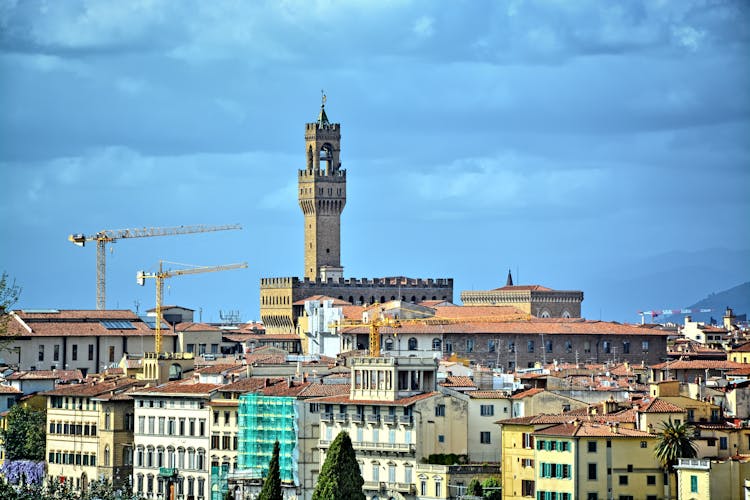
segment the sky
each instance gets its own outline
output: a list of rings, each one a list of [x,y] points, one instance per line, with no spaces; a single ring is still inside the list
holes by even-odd
[[[511,268],[516,284],[540,284],[556,289],[584,291],[584,317],[637,322],[636,310],[687,306],[709,294],[749,280],[750,265],[750,4],[743,1],[428,1],[238,0],[43,1],[0,0],[0,179],[5,189],[0,201],[0,267],[23,289],[16,308],[94,309],[96,302],[95,245],[78,248],[66,240],[70,233],[94,234],[100,230],[204,224],[242,224],[243,230],[125,240],[109,245],[107,260],[107,307],[143,311],[154,306],[154,282],[136,285],[137,270],[156,271],[159,260],[205,267],[247,261],[248,269],[169,278],[163,301],[195,309],[197,320],[216,321],[236,310],[244,321],[259,319],[259,278],[303,275],[302,215],[296,200],[297,169],[304,168],[304,123],[316,120],[324,89],[328,118],[342,127],[341,162],[348,176],[348,201],[342,217],[342,262],[346,277],[404,276],[454,279],[456,303],[461,291],[502,287]]]

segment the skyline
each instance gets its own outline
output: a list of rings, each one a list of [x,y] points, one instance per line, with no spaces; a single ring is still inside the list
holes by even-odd
[[[342,216],[342,262],[346,278],[395,276],[454,279],[454,302],[462,290],[499,288],[511,269],[515,283],[584,291],[583,314],[593,319],[638,321],[636,310],[680,307],[750,279],[750,200],[750,14],[744,2],[624,2],[619,4],[526,2],[432,4],[428,2],[362,2],[356,6],[333,2],[140,2],[1,2],[0,8],[0,167],[7,194],[2,198],[2,267],[23,289],[17,308],[95,308],[95,249],[79,249],[67,241],[68,234],[134,227],[241,224],[244,230],[117,242],[107,262],[107,308],[153,308],[154,285],[136,286],[136,271],[154,271],[160,259],[206,266],[248,261],[249,269],[168,280],[164,302],[201,310],[203,321],[219,321],[219,310],[240,310],[243,320],[259,319],[259,277],[303,276],[302,214],[296,200],[296,171],[304,167],[304,124],[315,120],[324,88],[328,117],[342,127],[342,167],[348,171],[348,200]]]

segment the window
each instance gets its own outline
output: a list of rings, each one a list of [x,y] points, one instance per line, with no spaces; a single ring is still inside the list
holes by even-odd
[[[138,432],[142,434],[145,433],[145,416],[139,416],[138,421]]]
[[[155,432],[155,417],[153,416],[149,416],[148,419],[148,433],[150,434],[154,434]]]
[[[440,480],[436,480],[435,483],[435,496],[440,497],[442,494],[442,484]]]
[[[435,351],[441,351],[442,347],[442,344],[440,339],[438,338],[434,338],[432,342],[432,350]]]
[[[375,482],[379,482],[379,463],[375,461],[372,465],[372,481]]]
[[[75,345],[72,345],[71,355],[71,359],[74,361],[76,361],[78,356],[78,346],[74,344]]]
[[[547,353],[552,353],[553,351],[553,344],[551,340],[546,340],[545,343],[545,349]]]
[[[508,352],[511,353],[515,353],[515,343],[514,341],[510,341],[508,344]]]
[[[724,450],[728,449],[728,438],[726,437],[720,437],[719,440],[719,448],[720,450]]]
[[[494,340],[488,340],[488,352],[492,353],[495,352],[496,348],[496,341]]]
[[[110,430],[111,422],[111,410],[107,409],[105,412],[104,419],[104,429],[106,430]]]
[[[688,408],[687,411],[687,421],[690,422],[694,422],[695,420],[695,410],[692,408]]]
[[[494,405],[488,404],[490,405],[481,405],[480,408],[480,415],[483,416],[493,416],[494,414]]]
[[[640,448],[647,448],[648,446],[646,441],[641,441],[640,444]]]
[[[40,346],[39,344],[38,360],[40,361],[44,361],[44,346],[42,343]]]
[[[654,475],[648,475],[646,479],[647,479],[647,485],[656,485],[656,476]]]
[[[716,445],[716,439],[714,438],[708,438],[707,441],[707,446],[712,447]]]
[[[114,362],[115,360],[115,348],[114,346],[110,346],[108,349],[108,353],[109,362]]]
[[[598,493],[596,492],[589,492],[587,495],[587,500],[598,500]]]
[[[642,350],[645,354],[646,353],[649,351],[649,342],[648,340],[644,340],[643,342],[642,340]]]
[[[521,485],[521,492],[522,496],[529,496],[533,497],[535,493],[535,485],[534,481],[528,480],[522,480]]]
[[[630,342],[628,341],[623,341],[623,354],[629,354],[630,352]]]
[[[488,431],[484,431],[480,432],[480,443],[485,444],[490,444],[491,442],[491,433]]]
[[[53,348],[53,361],[59,361],[60,350],[60,346],[58,345],[54,345]]]
[[[590,353],[591,351],[591,345],[590,341],[586,340],[588,341],[584,341],[584,346],[583,344],[584,349],[584,353]]]
[[[628,476],[626,475],[620,475],[619,478],[619,485],[627,485],[628,483]]]
[[[597,442],[595,441],[588,441],[587,446],[588,452],[593,453],[595,453],[597,450]]]
[[[572,353],[573,349],[572,345],[572,341],[568,340],[566,341],[565,342],[565,351],[568,353]]]
[[[603,345],[602,349],[604,353],[610,353],[611,351],[611,343],[608,341],[603,341]]]
[[[406,464],[404,468],[404,482],[408,484],[412,483],[412,467],[408,464]]]
[[[597,464],[595,463],[589,463],[588,466],[588,479],[591,480],[597,480]]]
[[[534,352],[534,341],[532,340],[528,340],[527,343],[527,352],[532,353]]]
[[[691,493],[697,493],[698,491],[698,477],[695,475],[691,475],[690,478],[690,489]]]
[[[445,415],[445,404],[437,404],[435,408],[435,416],[438,417],[444,417]]]
[[[453,351],[453,344],[451,340],[446,340],[445,345],[445,351],[449,353],[452,353]]]
[[[408,339],[408,350],[412,351],[416,351],[418,346],[418,343],[416,338],[412,337]]]
[[[529,433],[522,433],[523,448],[528,449],[533,449],[534,445],[534,437]]]
[[[427,484],[426,480],[421,480],[420,483],[420,494],[424,496],[428,495],[427,494]]]
[[[438,442],[440,443],[444,443],[445,441],[445,436],[441,434],[439,435],[438,436]]]
[[[466,352],[469,353],[473,352],[474,348],[474,340],[472,339],[467,339],[466,342]]]
[[[88,360],[90,361],[94,359],[94,344],[89,344],[88,347]]]

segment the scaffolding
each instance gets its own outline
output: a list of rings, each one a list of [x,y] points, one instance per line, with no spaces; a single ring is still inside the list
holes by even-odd
[[[281,482],[290,485],[299,486],[298,469],[298,417],[295,397],[286,397],[264,396],[250,393],[241,395],[239,405],[238,473],[246,479],[261,479],[266,477],[273,452],[274,443],[278,440],[280,445],[279,463]]]
[[[220,466],[211,466],[211,500],[224,500],[228,491],[228,464],[224,464]]]

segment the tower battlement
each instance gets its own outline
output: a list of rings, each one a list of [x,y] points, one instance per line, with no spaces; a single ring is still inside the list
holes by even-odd
[[[453,289],[453,278],[429,278],[425,279],[419,278],[393,277],[371,278],[330,278],[326,280],[318,279],[313,280],[307,277],[301,279],[297,277],[280,277],[278,278],[261,278],[261,288],[284,288],[293,287],[297,289],[316,289],[322,286],[334,288],[341,287],[347,288],[356,287],[364,287],[394,289],[420,289],[424,288]]]
[[[321,178],[328,179],[339,178],[335,180],[346,180],[346,169],[338,169],[329,171],[327,170],[311,170],[303,169],[298,171],[298,176],[300,181],[304,180],[306,181],[315,180]]]

